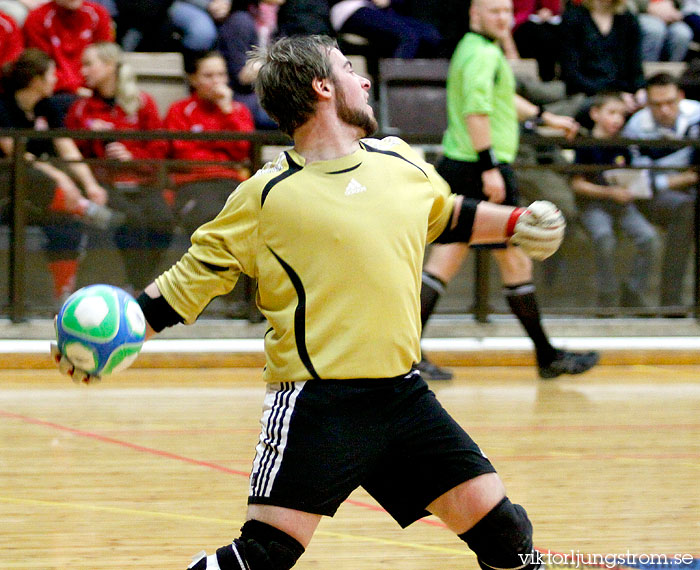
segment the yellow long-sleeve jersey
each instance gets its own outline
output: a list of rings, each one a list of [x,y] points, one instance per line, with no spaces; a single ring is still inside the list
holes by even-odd
[[[426,241],[433,241],[448,224],[455,199],[444,180],[404,142],[395,137],[362,140],[358,151],[341,158],[307,164],[295,150],[283,152],[275,162],[267,164],[252,178],[240,184],[217,217],[199,228],[192,236],[192,245],[182,259],[155,281],[166,300],[186,323],[193,323],[213,297],[231,291],[241,272],[258,280],[257,304],[271,326],[265,336],[266,365],[263,377],[266,382],[300,381],[304,380],[393,377],[407,372],[420,357],[420,297],[422,263]]]

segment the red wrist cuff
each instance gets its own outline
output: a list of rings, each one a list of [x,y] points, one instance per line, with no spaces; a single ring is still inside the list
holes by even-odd
[[[526,210],[526,208],[518,207],[513,210],[510,215],[507,222],[506,227],[506,237],[509,238],[514,234],[515,226],[519,218]]]

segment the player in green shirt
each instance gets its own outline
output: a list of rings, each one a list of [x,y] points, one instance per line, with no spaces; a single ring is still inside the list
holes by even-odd
[[[544,111],[516,94],[514,74],[498,42],[509,32],[513,14],[512,0],[474,0],[470,10],[470,31],[459,43],[450,63],[447,81],[447,110],[448,126],[444,138],[444,156],[437,170],[450,185],[453,192],[475,199],[510,205],[518,205],[518,195],[514,173],[511,164],[516,156],[519,139],[519,121],[536,117],[545,125],[562,130],[568,137],[576,134],[578,126],[573,119]],[[532,280],[532,261],[518,248],[511,246],[493,250],[501,275],[509,305],[534,343],[539,374],[543,378],[553,378],[563,374],[576,374],[584,372],[596,364],[599,358],[596,352],[577,353],[553,348],[542,326]],[[453,243],[432,248],[424,268],[421,301],[421,320],[424,328],[447,284],[456,275],[468,253],[469,244]],[[418,367],[428,379],[449,379],[453,375],[423,357]]]
[[[179,322],[192,323],[213,297],[231,291],[241,271],[258,279],[258,306],[271,325],[264,338],[267,364],[262,376],[267,383],[260,433],[251,475],[247,516],[239,537],[210,555],[196,555],[190,570],[289,570],[303,553],[323,515],[330,516],[359,485],[365,489],[404,527],[430,512],[437,516],[475,552],[483,569],[535,570],[540,567],[532,547],[532,526],[523,507],[510,502],[492,464],[465,431],[446,413],[414,366],[420,357],[420,275],[426,241],[513,242],[533,257],[544,258],[557,251],[566,225],[559,211],[549,202],[535,202],[526,209],[474,201],[451,193],[445,181],[404,142],[394,137],[379,140],[368,138],[377,127],[369,99],[370,81],[358,75],[330,37],[285,37],[259,52],[253,61],[260,66],[257,88],[263,107],[294,140],[294,147],[237,187],[217,217],[194,232],[190,250],[138,297],[148,325],[148,335]],[[91,380],[52,348],[61,370],[86,383]]]

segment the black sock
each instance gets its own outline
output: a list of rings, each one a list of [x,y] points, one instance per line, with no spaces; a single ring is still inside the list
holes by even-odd
[[[531,283],[526,283],[514,286],[506,286],[504,292],[512,312],[519,320],[534,344],[535,348],[537,361],[540,366],[547,366],[553,361],[556,355],[556,350],[550,343],[547,335],[542,326],[536,298],[534,292],[536,287]]]
[[[422,286],[420,295],[421,309],[421,319],[422,329],[424,329],[427,322],[434,310],[439,298],[445,291],[446,283],[439,278],[427,272],[422,272]]]

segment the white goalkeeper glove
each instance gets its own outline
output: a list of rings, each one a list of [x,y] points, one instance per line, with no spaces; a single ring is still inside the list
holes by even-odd
[[[537,260],[544,260],[556,252],[563,241],[566,225],[565,219],[558,208],[549,201],[535,201],[526,208],[518,208],[512,213],[507,225],[506,233],[510,238],[510,243],[518,246],[531,258]]]
[[[50,342],[50,350],[51,356],[61,373],[70,376],[75,383],[88,384],[100,382],[101,380],[100,375],[92,375],[82,369],[77,367],[64,355],[60,351],[56,342]],[[56,327],[56,317],[54,320],[54,327]]]
[[[70,376],[75,383],[86,384],[97,383],[101,381],[100,376],[90,374],[84,370],[74,366],[66,356],[61,353],[56,342],[51,342],[51,355],[61,373]]]

